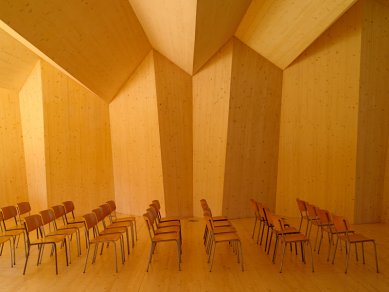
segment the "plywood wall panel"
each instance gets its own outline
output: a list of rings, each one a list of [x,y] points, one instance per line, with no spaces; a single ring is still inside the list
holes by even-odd
[[[229,109],[227,145],[224,186],[223,214],[231,218],[252,216],[252,212],[248,206],[249,198],[255,198],[274,211],[276,194],[278,155],[278,148],[282,81],[282,71],[277,67],[238,40],[234,39],[231,82],[231,91]]]
[[[73,200],[78,213],[89,212],[93,208],[106,201],[114,198],[112,166],[112,158],[108,104],[98,97],[47,63],[42,63],[42,80],[44,107],[45,133],[45,146],[48,195],[47,199],[49,207],[67,200]]]
[[[277,192],[276,207],[278,213],[297,217],[298,211],[295,199],[298,197],[336,213],[341,214],[352,220],[354,216],[356,152],[358,117],[361,27],[361,6],[358,2],[341,18],[306,50],[293,64],[284,71],[281,116]]]
[[[230,40],[193,78],[193,203],[195,216],[202,216],[199,200],[203,198],[207,200],[215,215],[222,213],[223,191],[227,136],[228,118],[230,90],[233,45]]]
[[[164,196],[161,154],[161,148],[159,131],[157,97],[153,56],[151,52],[141,64],[116,97],[110,104],[110,115],[112,142],[115,188],[115,197],[117,202],[118,210],[122,212],[131,213],[142,215],[152,200],[157,199],[164,203]]]
[[[382,207],[387,145],[389,134],[389,85],[388,81],[389,71],[389,7],[382,4],[376,1],[362,1],[363,5],[361,68],[358,131],[357,170],[355,212],[356,222],[364,223],[381,221],[381,212],[377,211]]]
[[[169,216],[193,216],[193,142],[192,119],[192,77],[179,68],[157,52],[154,52],[155,71],[159,125],[162,165],[163,172],[164,190],[166,213]]]
[[[23,131],[23,140],[28,190],[28,198],[35,213],[48,207],[47,202],[47,196],[46,159],[45,150],[44,115],[41,68],[41,62],[38,61],[19,93],[22,131]]]
[[[389,139],[388,142],[386,157],[386,164],[384,180],[383,197],[382,211],[382,215],[381,222],[385,223],[389,223]]]
[[[17,92],[1,88],[0,89],[0,173],[0,206],[14,205],[18,202],[23,201],[28,199],[27,192],[27,185],[23,146],[20,116],[19,103]]]

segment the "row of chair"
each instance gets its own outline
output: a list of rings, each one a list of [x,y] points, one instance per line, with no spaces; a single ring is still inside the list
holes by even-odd
[[[266,230],[265,252],[270,253],[272,239],[274,234],[275,238],[275,242],[272,259],[272,262],[275,263],[277,253],[278,243],[280,240],[283,246],[280,268],[280,274],[282,271],[286,247],[289,243],[291,250],[294,243],[297,255],[297,244],[300,244],[302,260],[305,264],[305,254],[304,245],[308,245],[310,250],[311,266],[313,273],[314,271],[314,267],[311,243],[308,237],[304,234],[300,232],[297,228],[293,227],[288,224],[286,219],[271,212],[269,208],[265,207],[262,203],[250,198],[250,202],[255,214],[255,222],[252,235],[253,239],[255,234],[257,223],[259,220],[259,225],[256,243],[262,244],[263,236]]]
[[[332,257],[332,264],[334,264],[336,254],[339,241],[344,242],[346,254],[345,273],[347,273],[350,252],[352,243],[355,247],[356,259],[358,262],[358,251],[357,244],[361,244],[363,260],[363,264],[365,264],[364,243],[372,243],[374,249],[376,268],[377,273],[379,272],[378,263],[377,250],[375,240],[367,237],[354,231],[346,218],[331,213],[327,210],[318,207],[303,200],[296,198],[297,204],[300,214],[300,229],[304,220],[308,221],[307,222],[305,234],[310,237],[312,226],[317,226],[315,242],[315,250],[320,231],[320,237],[318,249],[319,254],[323,235],[326,232],[328,236],[329,247],[327,261],[331,260],[330,259],[332,247],[334,244],[334,237],[336,236],[335,248]]]
[[[242,271],[244,271],[243,256],[241,241],[239,236],[235,228],[232,224],[227,217],[219,216],[213,217],[211,209],[205,199],[201,199],[200,202],[203,212],[204,217],[206,222],[203,239],[206,251],[208,255],[208,262],[210,265],[210,272],[212,271],[213,263],[216,250],[217,243],[224,243],[228,242],[232,246],[233,252],[237,255],[238,263],[240,262]]]
[[[81,230],[84,229],[85,233],[86,246],[89,254],[90,245],[99,241],[101,239],[89,239],[89,230],[93,229],[94,238],[100,235],[97,225],[101,221],[104,229],[103,234],[108,234],[107,227],[105,220],[109,219],[109,227],[113,227],[115,223],[119,231],[119,225],[127,226],[131,226],[132,242],[134,248],[134,231],[136,236],[136,222],[135,217],[117,218],[116,213],[116,205],[114,201],[109,201],[98,208],[93,210],[93,214],[87,214],[81,217],[76,218],[74,215],[74,205],[72,201],[67,201],[60,205],[55,205],[48,209],[40,211],[39,214],[30,215],[31,209],[29,202],[18,203],[18,207],[14,206],[9,206],[1,208],[2,233],[0,237],[0,252],[2,252],[4,243],[10,241],[11,259],[11,268],[15,262],[15,250],[20,235],[23,235],[26,259],[23,274],[25,274],[30,253],[31,246],[38,245],[38,256],[37,265],[41,264],[45,245],[52,245],[51,255],[55,255],[56,271],[58,275],[57,254],[57,244],[65,247],[66,262],[67,266],[71,261],[70,242],[75,234],[77,245],[78,256],[81,256]],[[126,228],[128,252],[129,254],[129,242],[128,231]],[[36,231],[35,237],[30,234]],[[84,271],[85,272],[87,260],[86,261]]]
[[[182,241],[181,226],[181,222],[179,218],[175,217],[162,217],[160,212],[161,206],[159,200],[153,200],[147,209],[145,214],[143,214],[149,234],[151,242],[150,252],[146,271],[148,272],[151,262],[157,243],[164,242],[176,242],[177,246],[178,264],[178,270],[181,270]]]
[[[267,228],[265,247],[265,251],[269,254],[271,241],[271,237],[268,245],[268,239],[269,231],[276,234],[276,243],[273,254],[273,263],[275,259],[277,246],[277,232],[282,231],[282,239],[294,239],[298,236],[301,241],[305,241],[311,245],[310,241],[312,226],[317,226],[314,249],[318,246],[317,251],[319,254],[324,233],[328,233],[328,240],[329,244],[327,261],[329,261],[333,245],[336,245],[332,257],[332,264],[334,262],[339,240],[345,242],[346,250],[346,260],[345,273],[347,273],[349,256],[350,252],[351,244],[355,244],[356,256],[358,261],[357,243],[362,243],[363,263],[365,263],[364,250],[364,243],[369,242],[373,242],[376,261],[376,269],[378,273],[378,262],[375,241],[353,231],[348,221],[343,217],[332,214],[328,211],[320,208],[297,198],[297,205],[301,215],[298,229],[290,226],[286,223],[284,218],[275,216],[271,211],[262,204],[252,199],[250,201],[255,214],[255,221],[252,236],[254,238],[258,221],[259,227],[257,237],[257,245],[260,237],[260,244],[262,244],[262,239],[265,232],[265,228]],[[307,220],[305,231],[302,231],[303,221]],[[280,270],[282,272],[282,261]],[[333,241],[336,236],[336,243]],[[302,251],[303,262],[304,256]],[[312,263],[312,271],[313,269],[313,261]],[[320,238],[318,242],[319,234]]]

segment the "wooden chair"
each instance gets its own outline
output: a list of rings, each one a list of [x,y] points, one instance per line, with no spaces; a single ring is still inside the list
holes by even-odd
[[[150,251],[149,258],[146,271],[148,272],[151,262],[157,243],[164,242],[172,242],[172,241],[176,242],[177,246],[178,262],[178,269],[180,272],[181,268],[181,242],[180,235],[176,232],[171,232],[165,233],[161,232],[159,233],[155,233],[155,230],[153,226],[154,224],[154,219],[150,212],[146,212],[143,216],[144,217],[149,234],[151,242],[151,246]]]
[[[43,225],[42,217],[37,214],[31,215],[24,218],[25,222],[24,223],[26,231],[27,243],[27,253],[23,272],[23,276],[25,274],[30,253],[31,246],[37,245],[39,250],[38,257],[37,265],[41,264],[41,260],[43,252],[43,246],[47,245],[51,245],[54,252],[55,258],[56,274],[58,274],[57,253],[57,243],[61,243],[65,245],[66,264],[68,267],[68,255],[67,251],[68,251],[65,235],[61,235],[51,236],[45,237],[44,233],[42,229]],[[39,229],[42,236],[35,241],[31,241],[29,233],[35,231]]]
[[[256,229],[257,224],[258,220],[260,222],[258,234],[260,233],[261,227],[261,222],[258,208],[257,201],[255,199],[251,198],[250,201],[250,205],[252,210],[254,214],[254,225],[252,235],[252,239],[254,239],[254,237]]]
[[[300,233],[296,228],[292,227],[285,223],[285,219],[281,217],[280,217],[283,221],[284,228],[281,233],[278,229],[274,228],[274,227],[277,223],[278,222],[274,222],[274,218],[278,218],[269,210],[264,208],[265,215],[267,219],[269,224],[271,232],[271,234],[269,242],[267,249],[267,254],[271,253],[270,252],[271,245],[273,234],[275,234],[275,243],[272,260],[273,264],[275,262],[276,254],[277,247],[279,238],[283,234],[287,234],[287,235]],[[297,246],[296,248],[296,255],[297,253]]]
[[[9,242],[11,264],[11,268],[13,267],[14,261],[14,252],[13,241],[11,236],[9,236],[3,235],[0,231],[0,256],[2,255],[4,247],[4,244],[7,242]],[[1,217],[1,212],[0,215]]]
[[[317,235],[320,228],[319,224],[320,224],[319,218],[317,212],[317,207],[311,204],[307,203],[306,202],[307,212],[307,230],[306,234],[308,238],[310,238],[312,227],[314,224],[317,228],[316,241],[317,239]]]
[[[42,218],[43,225],[42,228],[45,237],[49,236],[53,236],[64,235],[67,240],[69,263],[71,263],[71,246],[70,242],[74,233],[76,236],[77,246],[78,256],[82,255],[81,254],[81,251],[79,238],[77,235],[78,228],[74,228],[58,229],[56,223],[54,211],[50,209],[49,209],[44,210],[39,212]],[[43,228],[47,225],[48,227],[48,231]]]
[[[211,234],[211,230],[208,226],[208,221],[211,225],[213,234],[233,233],[237,233],[235,228],[231,225],[225,226],[217,226],[216,222],[217,223],[221,223],[213,220],[211,212],[208,210],[203,210],[203,215],[206,221],[206,228],[207,232],[204,239],[204,246],[205,244],[207,254],[209,254],[212,249],[212,245],[213,243]]]
[[[172,216],[166,217],[162,217],[160,212],[161,206],[159,200],[153,200],[151,205],[153,205],[153,206],[157,212],[158,217],[157,218],[158,222],[160,222],[175,221],[180,222],[180,218]]]
[[[200,202],[201,206],[204,212],[204,210],[210,210],[211,210],[211,209],[208,204],[206,200],[205,199],[201,199]],[[228,221],[228,218],[224,216],[212,216],[213,220],[216,221]]]
[[[311,244],[309,238],[305,235],[301,233],[297,233],[289,234],[284,232],[287,228],[284,223],[284,219],[282,217],[274,215],[272,215],[273,229],[280,233],[280,240],[282,241],[283,245],[282,257],[280,269],[280,273],[282,272],[286,246],[287,244],[300,243],[302,259],[303,263],[306,263],[305,259],[304,244],[308,244],[310,248],[311,264],[312,268],[312,272],[314,272],[313,256]],[[276,253],[277,251],[277,245],[274,252]]]
[[[18,240],[21,234],[22,236],[23,234],[24,247],[25,251],[25,255],[27,255],[27,244],[25,230],[24,226],[19,224],[18,217],[17,208],[14,206],[5,206],[7,207],[2,207],[1,218],[3,225],[3,230],[4,235],[12,237],[14,250],[14,255],[16,255],[15,254],[15,250],[18,245]],[[16,256],[15,256],[14,257],[14,264],[16,264]]]
[[[320,233],[320,237],[319,244],[317,252],[320,253],[321,245],[324,234],[325,233],[327,233],[328,237],[328,242],[329,246],[328,253],[327,261],[329,261],[329,259],[333,242],[333,237],[336,233],[334,228],[330,214],[327,210],[322,209],[318,208],[317,210],[317,214],[319,219]],[[316,247],[316,243],[315,241],[315,245]]]
[[[31,207],[29,202],[19,202],[18,204],[17,202],[18,218],[21,225],[22,225],[24,220],[24,217],[31,215]]]
[[[75,222],[67,224],[66,221],[65,211],[65,207],[62,205],[56,205],[51,207],[54,213],[55,217],[55,223],[58,230],[70,229],[72,230],[76,229],[77,230],[76,235],[77,239],[77,243],[81,243],[80,236],[80,230],[83,229],[86,235],[86,231],[85,222]],[[80,250],[79,249],[81,255],[81,248]],[[58,225],[58,221],[60,222]]]
[[[302,225],[304,219],[308,221],[307,210],[306,202],[298,198],[296,198],[296,200],[300,214],[300,220],[299,229],[298,229],[301,233],[301,229]],[[307,234],[307,229],[305,233]],[[308,225],[308,222],[307,223]]]
[[[111,220],[113,223],[116,222],[130,222],[132,223],[131,227],[133,230],[131,231],[133,235],[135,232],[135,238],[137,241],[137,231],[136,218],[135,216],[117,217],[116,209],[116,205],[115,201],[111,200],[106,202],[109,206],[111,210]],[[134,247],[134,242],[133,245]]]
[[[345,273],[347,273],[348,268],[349,256],[351,252],[351,244],[355,244],[356,259],[358,262],[357,243],[361,243],[363,259],[363,264],[365,264],[364,244],[369,242],[373,244],[375,256],[376,268],[377,273],[379,273],[377,252],[375,240],[364,236],[353,231],[352,230],[350,225],[346,219],[340,216],[336,216],[332,216],[333,220],[334,227],[337,234],[337,238],[333,255],[332,263],[334,263],[336,253],[339,239],[340,240],[345,242],[346,252]]]
[[[133,222],[131,221],[126,220],[122,221],[113,221],[112,216],[112,211],[108,203],[106,203],[99,206],[102,210],[103,212],[104,218],[108,218],[109,224],[107,224],[107,226],[109,225],[109,228],[120,227],[125,227],[127,230],[127,235],[130,229],[131,232],[132,244],[132,248],[133,247],[135,246],[134,235]]]
[[[104,219],[105,219],[104,213],[101,207],[98,208],[94,209],[93,208],[92,212],[95,213],[98,223],[102,222],[101,223],[103,226],[103,230],[98,232],[101,236],[109,234],[116,233],[125,234],[126,236],[126,241],[127,245],[128,255],[130,254],[129,239],[128,229],[124,226],[119,226],[113,227],[109,225],[106,224]],[[102,245],[101,253],[99,254],[102,254],[102,252],[104,245]],[[98,224],[97,227],[98,229]]]
[[[88,246],[86,259],[84,269],[84,274],[86,272],[86,268],[88,260],[90,248],[93,243],[95,245],[94,252],[92,260],[92,265],[96,260],[97,252],[99,244],[112,243],[114,247],[115,261],[115,269],[118,273],[117,252],[117,248],[116,244],[119,240],[120,245],[122,260],[123,265],[125,261],[124,252],[124,244],[123,237],[121,233],[115,233],[103,235],[100,235],[97,226],[98,222],[95,213],[89,213],[82,216],[84,217],[87,231],[86,234],[86,239],[88,243],[87,246]],[[91,240],[89,232],[92,228],[94,238]]]
[[[233,250],[237,255],[238,260],[238,264],[240,261],[242,271],[244,271],[243,256],[242,247],[240,239],[237,233],[235,232],[229,232],[216,234],[214,229],[210,221],[207,222],[209,233],[210,239],[212,243],[211,244],[210,250],[208,254],[208,263],[210,263],[210,272],[212,271],[213,263],[216,250],[216,247],[218,243],[228,243],[232,246]]]
[[[82,217],[75,217],[74,213],[75,207],[73,201],[66,201],[62,203],[64,207],[65,211],[65,218],[66,224],[75,224],[79,223],[84,224],[84,218]]]

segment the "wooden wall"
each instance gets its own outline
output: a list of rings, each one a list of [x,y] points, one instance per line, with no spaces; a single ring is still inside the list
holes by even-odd
[[[277,190],[276,207],[278,213],[297,217],[298,211],[295,199],[298,197],[336,213],[344,215],[350,219],[354,217],[356,151],[358,118],[361,27],[361,3],[357,3],[318,39],[289,67],[284,72],[283,80]]]
[[[155,67],[155,71],[158,113],[159,129],[161,152],[162,165],[164,188],[164,200],[167,216],[193,216],[193,155],[192,110],[192,77],[179,68],[157,52],[153,52]]]
[[[250,198],[255,198],[273,210],[275,206],[275,201],[277,177],[279,128],[281,103],[282,71],[277,67],[238,40],[234,38],[233,47],[231,85],[229,109],[227,143],[224,182],[223,214],[232,218],[252,216],[252,212],[248,204]]]
[[[131,213],[142,215],[152,200],[157,198],[163,204],[164,200],[163,178],[162,171],[160,138],[158,120],[157,92],[155,82],[155,75],[153,53],[149,54],[110,104],[110,115],[115,188],[115,194],[118,210],[122,212]]]
[[[363,8],[361,64],[359,114],[358,127],[357,168],[356,194],[355,207],[355,221],[363,223],[374,222],[380,222],[381,218],[381,210],[383,199],[384,180],[386,163],[387,143],[389,135],[389,85],[388,81],[389,65],[389,6],[376,1],[363,1]]]
[[[41,67],[41,62],[38,61],[19,93],[21,120],[21,124],[23,135],[23,140],[28,190],[28,199],[34,212],[47,208],[47,203],[46,164],[44,127],[43,101]]]
[[[27,187],[25,166],[22,136],[22,131],[20,123],[20,117],[19,102],[17,92],[1,88],[0,89],[0,173],[0,207],[3,207],[7,205],[14,205],[18,202],[27,200]]]
[[[112,167],[112,155],[109,122],[109,109],[107,103],[50,65],[42,62],[42,84],[44,116],[45,144],[48,203],[49,207],[67,200],[73,200],[75,204],[77,213],[89,212],[98,205],[114,197]]]
[[[381,222],[385,223],[389,223],[389,140],[388,138],[388,142],[386,158],[386,167],[384,181],[383,195],[382,214]]]
[[[232,59],[233,42],[230,41],[209,61],[202,68],[193,78],[193,198],[194,216],[203,216],[201,209],[199,199],[206,198],[215,215],[220,215],[222,211],[224,176],[226,152],[227,135],[230,92]]]

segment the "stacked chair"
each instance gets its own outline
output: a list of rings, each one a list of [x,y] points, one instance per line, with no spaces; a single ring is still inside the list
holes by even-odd
[[[203,239],[204,239],[204,243],[208,257],[208,262],[210,266],[209,270],[212,271],[213,263],[216,250],[217,243],[228,243],[232,248],[234,253],[237,255],[238,263],[240,262],[242,271],[244,271],[243,256],[241,241],[239,236],[236,230],[231,223],[226,217],[222,216],[213,217],[211,210],[206,200],[202,199],[200,202],[203,212],[204,217],[206,222]]]
[[[182,242],[181,227],[181,223],[179,218],[173,217],[162,217],[160,211],[161,206],[158,200],[153,200],[146,212],[143,216],[145,220],[151,242],[150,252],[146,271],[148,271],[151,263],[152,257],[154,253],[157,243],[164,242],[176,242],[177,247],[178,269],[180,272],[181,268]]]

